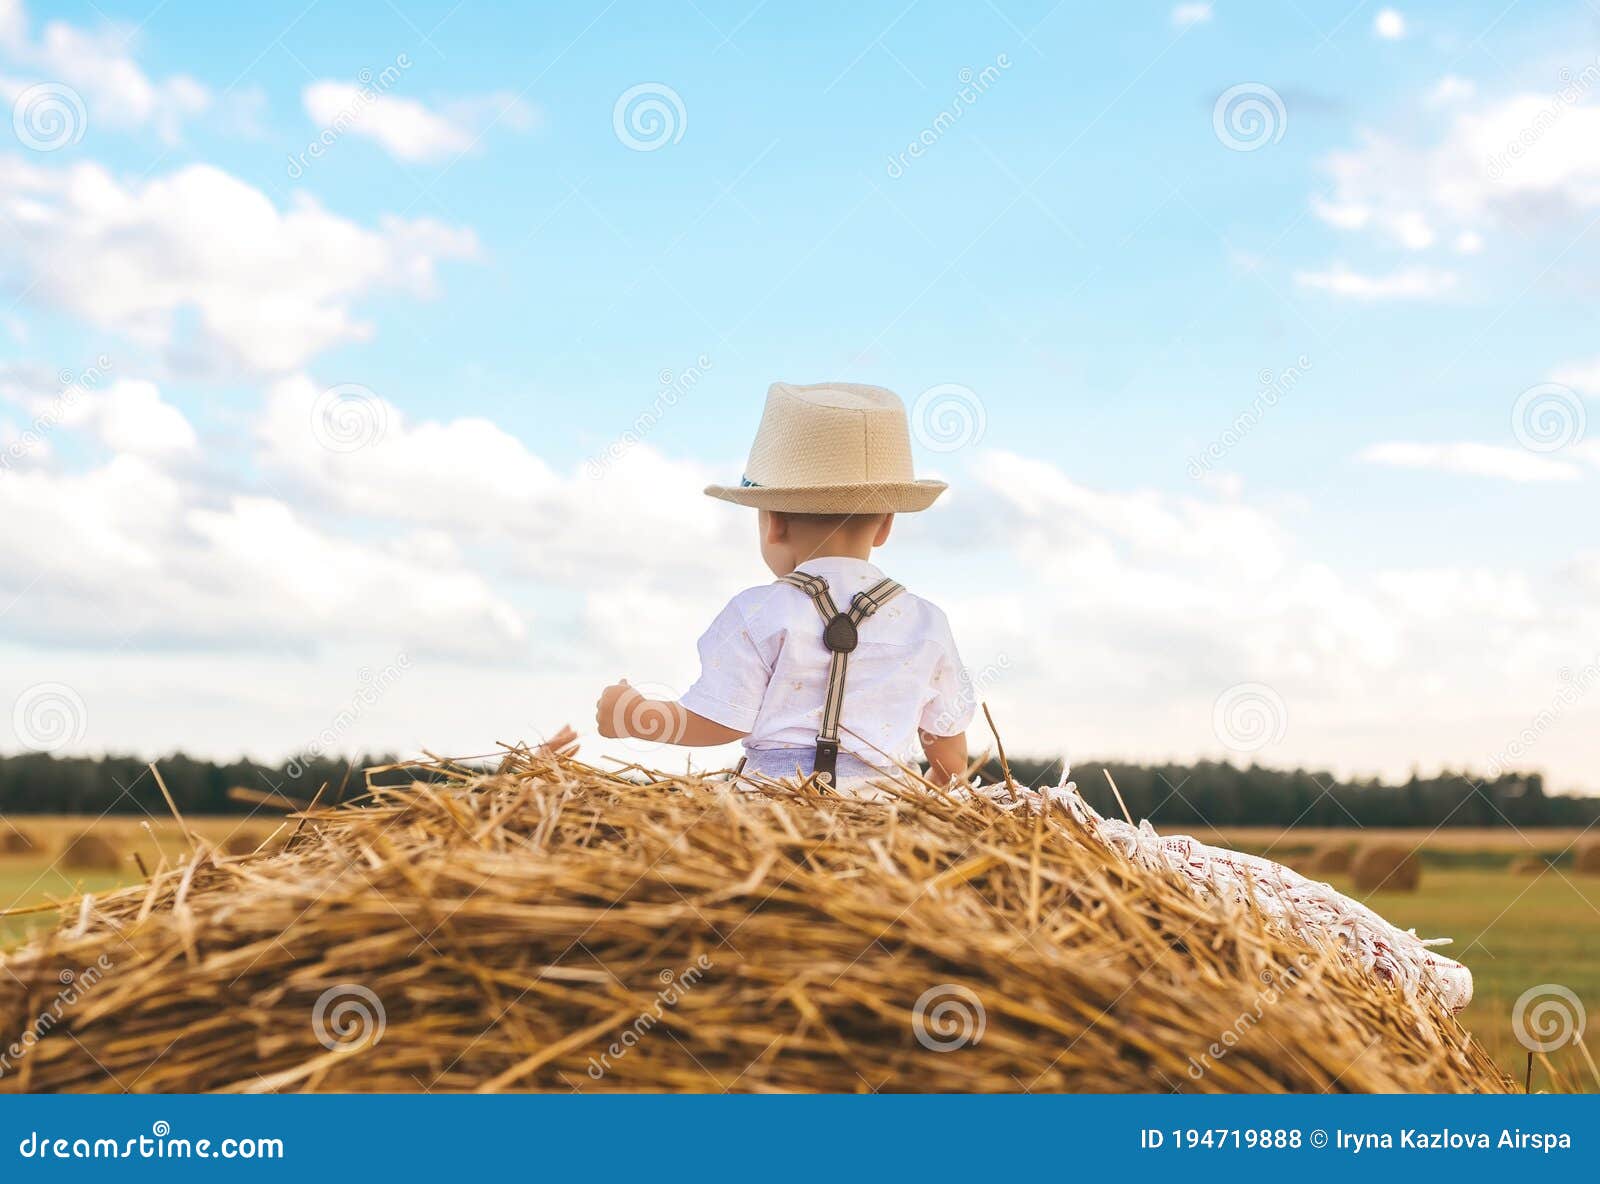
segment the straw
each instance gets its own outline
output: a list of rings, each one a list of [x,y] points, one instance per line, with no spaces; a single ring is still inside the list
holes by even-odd
[[[1503,1091],[1516,1089],[1450,1015],[1375,980],[1339,952],[1305,945],[1248,908],[1203,901],[1177,876],[1135,865],[1099,842],[1065,811],[1007,811],[984,797],[912,786],[886,790],[889,802],[858,802],[802,786],[597,768],[514,746],[491,776],[445,760],[413,768],[414,783],[299,812],[293,849],[224,860],[194,856],[139,885],[63,911],[75,923],[2,956],[0,1042],[17,1041],[76,973],[75,997],[27,1049],[23,1071],[0,1076],[0,1090],[101,1091],[911,1091]],[[82,970],[98,964],[112,967],[90,986]]]

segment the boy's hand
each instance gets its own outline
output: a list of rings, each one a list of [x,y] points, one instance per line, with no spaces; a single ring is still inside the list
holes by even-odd
[[[599,732],[605,738],[627,738],[634,734],[629,727],[630,720],[636,715],[639,705],[645,699],[640,693],[629,685],[625,678],[603,690],[597,703],[596,721]]]

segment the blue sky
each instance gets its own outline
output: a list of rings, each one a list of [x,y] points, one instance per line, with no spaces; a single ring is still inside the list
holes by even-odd
[[[1593,220],[1600,211],[1600,17],[1583,4],[975,5],[589,4],[526,9],[483,4],[260,5],[218,21],[206,6],[0,4],[0,83],[14,114],[37,84],[67,86],[82,107],[68,144],[1,146],[8,395],[0,420],[19,434],[50,400],[48,377],[109,356],[114,385],[8,474],[18,517],[85,498],[65,528],[87,531],[118,578],[114,595],[32,543],[44,569],[0,582],[10,698],[59,682],[87,703],[73,746],[284,753],[309,743],[332,704],[305,704],[304,681],[336,688],[426,634],[441,657],[338,736],[340,744],[479,746],[483,702],[525,701],[494,724],[520,732],[586,715],[587,691],[620,673],[681,685],[696,630],[755,569],[738,519],[690,504],[701,476],[735,476],[768,382],[845,378],[918,393],[953,386],[983,434],[918,460],[955,484],[949,506],[903,527],[884,564],[951,606],[979,668],[1016,653],[995,689],[1025,747],[1157,757],[1235,753],[1213,723],[1228,687],[1267,685],[1293,725],[1250,757],[1380,770],[1491,760],[1597,660],[1596,438],[1568,421],[1553,448],[1526,448],[1515,427],[1523,391],[1571,422],[1600,395]],[[329,629],[312,581],[251,612],[258,580],[218,560],[261,529],[238,498],[277,505],[309,534],[279,536],[365,573],[427,555],[471,587],[399,587],[388,623]],[[384,437],[357,457],[302,454],[271,416],[343,383],[388,409]],[[1566,783],[1594,788],[1583,695],[1524,747]],[[673,135],[647,152],[624,144],[618,98],[639,86],[665,98]],[[690,367],[702,372],[599,483],[581,476]],[[193,433],[129,448],[111,406],[151,419],[152,398]],[[1197,482],[1191,463],[1289,371],[1295,377]],[[1241,146],[1218,98],[1238,87],[1266,113],[1266,140]],[[655,599],[596,592],[579,565],[609,555]],[[143,669],[204,714],[186,728],[133,690]],[[398,490],[419,464],[467,475],[452,493]],[[504,637],[439,643],[498,613],[519,619]],[[260,694],[212,694],[221,671],[256,672]],[[290,163],[354,105],[360,109],[317,160]],[[174,590],[166,609],[127,590],[142,571]],[[1488,155],[1530,128],[1527,153],[1498,173]],[[133,494],[93,492],[92,477],[127,474]],[[390,68],[377,106],[351,98]],[[153,508],[137,524],[105,519],[130,505]],[[926,130],[925,153],[893,163]]]

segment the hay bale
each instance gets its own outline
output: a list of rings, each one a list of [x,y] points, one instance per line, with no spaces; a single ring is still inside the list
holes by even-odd
[[[1356,889],[1364,894],[1376,891],[1397,892],[1415,892],[1420,886],[1422,870],[1420,858],[1410,845],[1394,842],[1375,842],[1365,846],[1355,853],[1350,868]]]
[[[1312,873],[1321,876],[1346,874],[1350,871],[1354,856],[1354,844],[1346,842],[1331,842],[1318,849],[1309,865]]]
[[[1600,840],[1589,839],[1578,842],[1574,850],[1574,871],[1580,874],[1600,875]]]
[[[71,837],[63,847],[56,861],[64,869],[83,871],[114,871],[123,868],[123,858],[119,849],[110,838],[94,830],[86,830]]]
[[[39,856],[44,854],[44,846],[29,832],[13,827],[8,827],[0,836],[0,856]]]
[[[254,854],[268,838],[267,834],[259,831],[242,829],[232,831],[217,845],[222,854],[233,857],[240,857]]]
[[[526,753],[496,775],[373,790],[357,805],[313,810],[295,846],[279,855],[170,868],[142,887],[98,897],[86,915],[8,955],[0,986],[0,1030],[19,1030],[61,970],[109,957],[118,970],[34,1046],[23,1073],[0,1076],[0,1090],[77,1091],[117,1088],[108,1073],[150,1091],[804,1091],[1139,1092],[1505,1091],[1513,1086],[1438,1003],[1406,996],[1339,952],[1299,942],[1244,905],[1205,905],[1168,869],[1143,867],[1063,813],[1006,812],[992,801],[904,792],[898,804],[842,800],[802,785],[739,790],[722,781],[661,775],[648,783]]]
[[[1510,868],[1512,873],[1518,875],[1534,875],[1548,870],[1549,864],[1542,856],[1524,856],[1512,862]]]

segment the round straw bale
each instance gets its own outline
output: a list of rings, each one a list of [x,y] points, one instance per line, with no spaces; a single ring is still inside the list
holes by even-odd
[[[1330,842],[1317,850],[1311,864],[1313,872],[1320,875],[1346,874],[1350,871],[1354,855],[1354,845],[1347,842]]]
[[[37,856],[44,853],[44,848],[37,838],[28,832],[14,827],[11,827],[0,833],[0,856]]]
[[[123,864],[122,856],[118,848],[110,838],[93,830],[87,830],[70,838],[63,848],[58,861],[63,868],[86,871],[111,871],[120,870]]]
[[[1540,856],[1532,855],[1522,857],[1512,862],[1510,868],[1512,874],[1521,875],[1531,875],[1540,873],[1546,870],[1549,866],[1546,860]]]
[[[84,1091],[135,1081],[148,1091],[200,1092],[262,1082],[275,1090],[801,1092],[899,1091],[1040,1092],[1258,1091],[1497,1092],[1516,1088],[1431,998],[1403,1003],[1353,959],[1298,939],[1243,905],[1198,908],[1190,885],[1099,842],[1069,817],[1011,812],[996,801],[905,791],[905,811],[779,784],[731,795],[725,783],[663,776],[647,784],[544,755],[525,755],[495,777],[377,789],[359,805],[322,810],[287,851],[251,860],[248,877],[201,863],[192,874],[97,897],[87,916],[8,954],[0,985],[0,1032],[23,1030],[66,965],[117,964],[97,1008],[72,1011],[30,1057],[29,1090]],[[19,1074],[5,1074],[0,1093],[20,1088]]]
[[[1574,857],[1574,870],[1581,874],[1595,874],[1600,875],[1600,840],[1589,839],[1579,842],[1575,848]]]
[[[253,828],[242,828],[233,831],[220,842],[219,849],[222,854],[229,856],[245,856],[257,853],[271,836],[271,832],[264,831]],[[267,850],[272,850],[281,847],[281,843],[274,843]]]
[[[1407,844],[1395,842],[1375,842],[1360,849],[1353,857],[1350,869],[1356,888],[1363,892],[1381,891],[1412,892],[1419,888],[1421,879],[1421,862],[1415,851]]]

